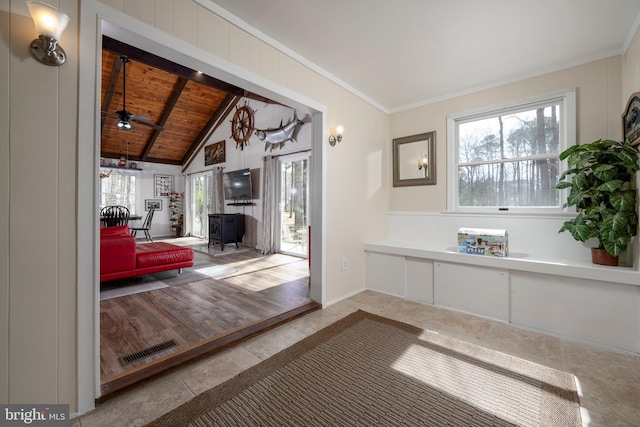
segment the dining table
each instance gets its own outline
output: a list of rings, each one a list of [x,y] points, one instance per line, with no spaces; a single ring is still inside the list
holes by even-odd
[[[141,220],[142,218],[142,216],[138,215],[130,215],[128,219],[128,223],[132,221]],[[101,216],[100,216],[100,219],[101,225],[106,218],[107,217]],[[102,225],[103,227],[105,226],[103,225]]]
[[[141,220],[142,218],[142,216],[138,215],[130,215],[128,221]],[[105,217],[101,216],[100,219],[101,221],[105,219]]]

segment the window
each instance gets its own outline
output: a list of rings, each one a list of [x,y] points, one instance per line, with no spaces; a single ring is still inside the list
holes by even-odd
[[[448,118],[449,176],[449,210],[458,211],[494,212],[498,211],[531,212],[561,212],[561,193],[554,188],[563,170],[558,156],[567,147],[575,143],[575,91],[567,91],[538,98],[453,116]]]
[[[130,172],[112,170],[112,172],[109,176],[100,179],[100,208],[112,205],[118,205],[127,207],[130,211],[130,215],[135,215],[137,211],[138,202],[137,198],[139,181],[136,173]]]

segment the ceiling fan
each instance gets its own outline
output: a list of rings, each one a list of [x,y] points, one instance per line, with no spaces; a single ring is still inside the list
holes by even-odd
[[[155,129],[160,131],[164,130],[164,128],[155,124],[148,122],[152,118],[141,115],[135,115],[126,110],[126,65],[129,61],[129,58],[125,55],[120,55],[120,61],[122,62],[123,72],[123,106],[122,110],[116,111],[115,114],[118,119],[117,125],[118,129],[127,130],[133,129],[131,122],[135,122]]]

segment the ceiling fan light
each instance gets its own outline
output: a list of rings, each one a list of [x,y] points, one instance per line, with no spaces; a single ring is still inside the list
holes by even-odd
[[[132,126],[129,121],[123,120],[119,120],[117,124],[118,128],[121,129],[128,130],[132,129]]]

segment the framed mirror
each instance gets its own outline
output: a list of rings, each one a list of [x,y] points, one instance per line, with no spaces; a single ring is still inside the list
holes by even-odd
[[[436,158],[435,143],[436,131],[416,135],[393,139],[393,187],[427,185],[436,185]]]

